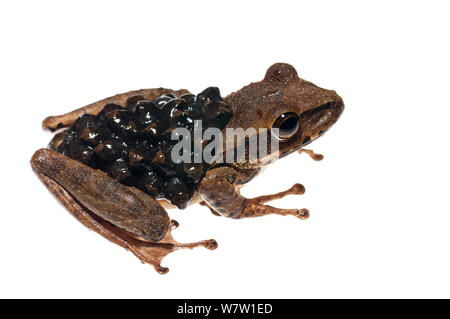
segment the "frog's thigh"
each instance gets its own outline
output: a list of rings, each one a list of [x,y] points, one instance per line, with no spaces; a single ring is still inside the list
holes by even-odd
[[[170,222],[168,216],[159,204],[149,196],[135,189],[127,187],[92,169],[81,164],[69,159],[62,155],[46,149],[36,151],[30,163],[40,179],[46,186],[72,214],[83,224],[117,245],[128,249],[144,263],[152,264],[159,273],[166,273],[169,269],[161,266],[162,259],[168,254],[176,250],[201,246],[211,249],[217,248],[217,242],[213,239],[190,243],[180,243],[174,240],[171,234],[171,229],[178,225],[175,221]],[[111,216],[109,209],[111,204],[108,200],[114,202],[122,196],[121,203],[125,208],[117,207],[118,216]],[[130,229],[160,229],[159,231],[143,234],[138,231],[132,232],[122,229],[134,225]],[[79,182],[86,178],[85,174],[92,175],[93,179],[99,180],[85,187]],[[92,203],[92,194],[82,195],[84,191],[90,192],[94,189],[99,197],[96,204]],[[159,242],[149,242],[138,239],[136,235],[152,240],[160,237],[160,231],[164,237]],[[105,186],[118,193],[112,197],[105,196],[104,190]],[[130,209],[139,201],[142,208],[133,207],[137,210],[135,216]],[[163,213],[153,218],[154,208]],[[59,178],[61,174],[68,174],[69,178]],[[78,181],[67,183],[71,177]],[[105,206],[105,211],[99,208],[97,204]],[[80,171],[71,174],[69,170]],[[122,190],[123,186],[131,191]]]
[[[153,100],[164,94],[171,93],[177,96],[187,93],[189,93],[189,91],[183,89],[175,91],[175,90],[163,88],[156,88],[154,89],[144,89],[133,91],[131,91],[113,96],[93,103],[70,112],[59,116],[50,116],[45,119],[42,124],[43,128],[53,131],[60,128],[71,126],[77,118],[84,114],[98,114],[106,104],[111,103],[119,104],[124,107],[128,98],[135,96],[140,95],[149,100]]]
[[[31,163],[36,172],[40,173],[50,178],[60,185],[83,206],[98,216],[127,231],[148,241],[158,241],[162,239],[169,229],[170,219],[165,210],[152,198],[139,190],[124,185],[100,172],[58,153],[45,149],[41,149],[34,154]]]

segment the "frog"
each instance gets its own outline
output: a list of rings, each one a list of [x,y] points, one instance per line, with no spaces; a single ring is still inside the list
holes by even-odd
[[[324,134],[336,123],[345,108],[343,100],[335,91],[322,88],[299,77],[295,68],[288,63],[276,63],[268,68],[263,79],[252,83],[222,98],[219,89],[212,87],[195,96],[185,89],[176,90],[164,88],[144,89],[118,94],[58,116],[48,116],[42,123],[43,128],[56,133],[48,147],[37,150],[30,159],[31,167],[41,181],[65,208],[81,223],[113,243],[130,251],[143,263],[152,265],[158,273],[165,274],[170,270],[162,264],[163,257],[180,249],[203,247],[214,251],[218,246],[217,240],[211,239],[188,243],[180,243],[173,238],[172,231],[180,225],[177,221],[170,219],[167,210],[175,208],[183,209],[196,204],[207,207],[214,215],[237,219],[259,217],[272,214],[307,219],[309,215],[309,209],[289,209],[273,207],[266,203],[291,195],[303,195],[306,188],[298,182],[286,190],[273,194],[247,198],[241,195],[241,189],[262,172],[268,165],[293,153],[305,153],[315,160],[322,160],[324,156],[304,147]],[[171,132],[183,118],[192,129],[191,117],[206,118],[212,114],[208,123],[224,132],[231,128],[271,129],[278,143],[276,152],[251,160],[246,156],[244,160],[227,162],[213,161],[197,165],[167,164],[165,148],[171,141],[161,138]],[[112,140],[108,142],[100,139],[106,126]],[[236,151],[225,146],[220,150],[224,153]],[[243,144],[247,154],[249,145],[242,140],[236,142]],[[147,162],[142,149],[151,153]],[[137,118],[133,116],[143,111],[145,115]]]

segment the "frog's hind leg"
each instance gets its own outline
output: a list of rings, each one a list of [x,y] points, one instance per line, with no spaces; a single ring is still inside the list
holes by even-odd
[[[170,220],[165,212],[154,199],[137,190],[133,190],[86,166],[49,150],[41,149],[35,153],[31,161],[32,166],[38,176],[44,184],[57,198],[76,219],[89,228],[95,231],[110,241],[129,250],[143,262],[153,265],[159,273],[166,273],[169,269],[161,266],[161,262],[164,257],[175,250],[203,246],[209,249],[214,249],[218,246],[214,239],[185,244],[175,241],[170,232],[178,226],[177,222]],[[59,178],[59,174],[70,175],[67,170],[78,170],[72,165],[79,165],[77,176],[69,176],[69,178],[84,179],[83,175],[87,172],[95,179],[103,181],[85,187],[75,182],[70,186],[63,178]],[[107,196],[106,187],[117,193],[124,207],[116,207],[116,218],[110,215],[111,211],[103,213],[103,217],[99,216],[97,204],[91,202],[90,196],[97,197],[98,205],[103,205],[105,210],[111,210],[111,204],[118,200],[113,196]],[[126,211],[129,207],[134,207],[132,203],[138,199],[138,205],[133,215]],[[155,218],[152,209],[157,210],[158,205],[163,213],[161,218]],[[144,231],[153,229],[149,235],[139,231],[141,224]],[[147,240],[152,237],[161,237],[161,240]],[[98,189],[101,193],[93,194],[93,189]],[[77,192],[76,188],[81,188],[81,193]],[[144,207],[143,212],[138,206]],[[158,229],[162,229],[161,235]],[[88,192],[89,194],[79,195]]]
[[[84,114],[98,114],[106,104],[113,103],[125,107],[128,99],[133,98],[141,98],[149,100],[153,100],[164,94],[171,93],[177,96],[188,93],[190,92],[184,89],[179,90],[175,90],[163,88],[156,88],[152,89],[144,89],[133,91],[131,91],[113,96],[93,103],[70,112],[59,116],[50,116],[43,120],[42,125],[44,129],[54,131],[61,128],[70,126],[74,123],[76,119]]]

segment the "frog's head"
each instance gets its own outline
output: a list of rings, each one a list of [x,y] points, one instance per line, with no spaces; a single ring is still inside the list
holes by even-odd
[[[263,80],[259,82],[253,83],[226,97],[225,101],[233,108],[233,116],[227,126],[234,128],[240,127],[244,129],[253,128],[257,129],[262,128],[279,128],[279,133],[277,137],[279,141],[279,157],[283,157],[297,150],[310,143],[324,133],[337,121],[344,109],[343,99],[334,91],[321,88],[298,77],[296,70],[291,65],[283,63],[276,63],[268,69]]]

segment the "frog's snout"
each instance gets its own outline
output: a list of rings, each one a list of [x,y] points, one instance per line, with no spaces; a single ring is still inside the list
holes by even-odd
[[[336,120],[341,114],[345,108],[345,105],[343,99],[333,90],[327,90],[326,98],[326,102],[321,105],[320,107],[324,106],[324,107],[328,106],[335,114],[337,116]]]
[[[333,113],[333,120],[334,118],[333,124],[337,121],[343,112],[345,108],[345,105],[343,100],[340,96],[336,94],[336,98],[331,102],[330,101],[330,106],[329,111]]]
[[[326,101],[318,106],[305,112],[301,116],[301,124],[303,133],[302,140],[302,145],[304,146],[308,144],[325,133],[329,128],[335,124],[341,115],[345,108],[345,106],[342,98],[333,91],[329,91],[330,93]]]
[[[336,104],[336,106],[340,112],[339,115],[342,113],[345,108],[345,105],[343,100],[335,91],[331,91],[334,95],[334,101]]]

